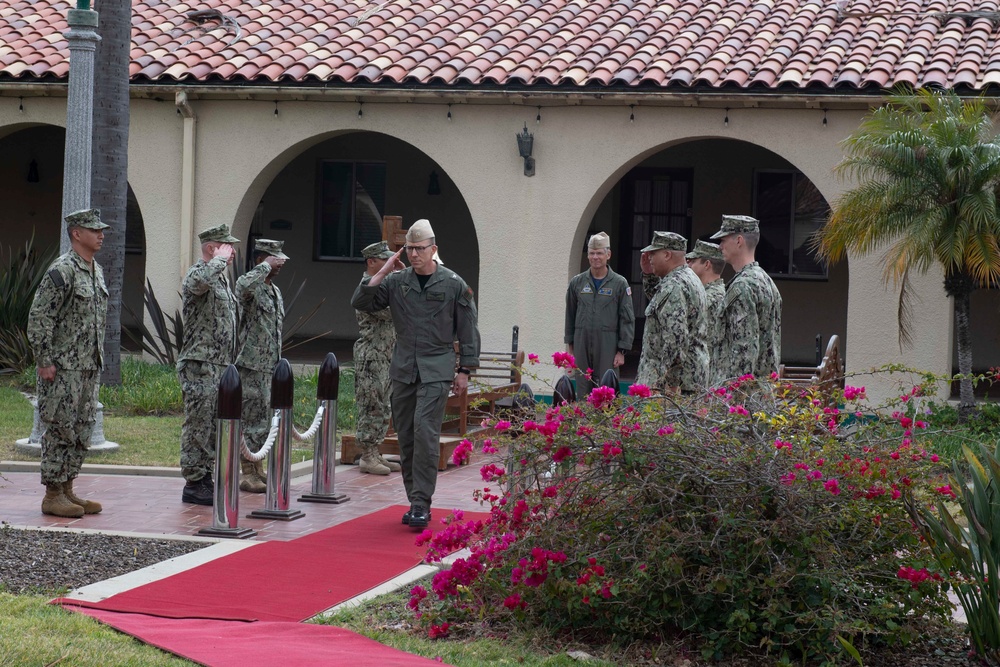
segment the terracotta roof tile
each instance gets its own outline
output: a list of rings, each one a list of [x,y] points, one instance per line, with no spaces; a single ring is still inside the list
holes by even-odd
[[[200,0],[196,2],[136,0],[133,4],[131,77],[134,82],[244,79],[252,83],[294,82],[309,79],[341,84],[355,81],[447,85],[507,84],[588,86],[727,87],[836,89],[860,86],[891,87],[901,83],[981,88],[1000,85],[1000,26],[993,16],[958,15],[962,12],[1000,12],[997,0],[847,0],[836,5],[820,0],[395,0],[386,3],[255,0]],[[65,78],[67,70],[66,11],[71,5],[67,0],[0,0],[0,79]],[[226,17],[226,24],[210,20],[198,25],[186,17],[190,11],[215,8]],[[239,39],[230,26],[240,25]]]

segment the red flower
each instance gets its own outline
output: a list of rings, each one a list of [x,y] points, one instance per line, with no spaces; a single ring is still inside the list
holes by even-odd
[[[436,639],[446,637],[448,634],[450,624],[446,622],[439,625],[431,625],[428,633],[429,639]]]
[[[565,352],[556,352],[552,354],[554,364],[558,367],[569,369],[576,368],[576,361],[574,356]]]
[[[645,385],[639,384],[634,384],[628,388],[628,395],[643,398],[647,398],[651,396],[651,391],[649,387]]]

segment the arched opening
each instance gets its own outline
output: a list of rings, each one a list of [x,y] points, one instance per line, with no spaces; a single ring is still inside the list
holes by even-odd
[[[649,243],[654,231],[673,231],[684,235],[692,246],[696,239],[707,240],[719,227],[722,214],[749,214],[761,220],[762,240],[757,252],[757,260],[771,274],[783,296],[782,362],[795,365],[817,364],[818,339],[824,345],[834,333],[846,344],[849,271],[846,262],[828,268],[818,263],[809,248],[809,239],[825,219],[830,208],[824,195],[796,166],[770,150],[748,142],[726,139],[704,138],[676,144],[636,159],[596,206],[592,219],[581,222],[580,264],[570,272],[587,270],[585,238],[600,230],[612,236],[612,268],[630,281],[637,320],[635,344],[621,376],[633,377],[641,349],[646,300],[641,290],[640,249]],[[728,267],[722,276],[728,281],[733,273]]]
[[[38,248],[59,247],[60,241],[65,132],[65,128],[49,125],[26,126],[0,130],[0,200],[5,204],[0,209],[0,228],[4,245],[18,248],[32,238]],[[129,186],[126,219],[126,252],[122,293],[123,303],[140,317],[143,311],[143,286],[145,278],[145,238],[142,214],[137,200]],[[122,327],[132,327],[136,324],[123,307]],[[123,345],[130,346],[128,336],[122,336]]]
[[[287,296],[305,279],[305,285],[290,316],[296,318],[325,297],[325,305],[296,334],[302,338],[320,337],[347,342],[357,338],[357,324],[349,302],[365,268],[360,251],[367,245],[381,239],[382,216],[401,216],[404,228],[421,218],[429,219],[439,239],[440,255],[444,265],[460,274],[475,291],[479,284],[479,249],[474,223],[466,201],[446,172],[434,160],[411,144],[386,134],[371,132],[353,132],[314,137],[307,145],[294,146],[277,159],[283,161],[269,181],[250,189],[240,211],[248,210],[252,213],[234,225],[235,234],[246,241],[248,251],[256,238],[281,239],[291,260],[276,282]],[[263,192],[255,202],[255,192]],[[349,349],[341,343],[336,349]]]

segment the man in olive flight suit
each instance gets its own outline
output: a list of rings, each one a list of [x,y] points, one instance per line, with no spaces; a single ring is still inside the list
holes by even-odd
[[[706,341],[710,359],[710,367],[718,362],[721,351],[724,301],[726,293],[725,283],[721,276],[726,264],[718,245],[699,240],[692,251],[685,256],[688,265],[698,277],[704,286],[707,301],[706,306],[707,336]]]
[[[235,359],[238,307],[226,277],[226,271],[234,256],[233,244],[240,241],[230,234],[228,225],[222,224],[199,233],[202,257],[189,269],[182,283],[184,338],[177,364],[184,405],[184,417],[181,440],[181,469],[186,482],[182,495],[182,502],[212,506],[214,493],[213,477],[215,461],[215,431],[218,385],[225,370]]]
[[[437,248],[434,233],[428,220],[419,220],[407,231],[405,248],[395,253],[369,281],[358,286],[352,298],[352,306],[358,310],[372,312],[389,308],[397,334],[389,373],[392,381],[391,406],[394,426],[398,434],[404,485],[411,508],[403,517],[403,523],[418,529],[426,527],[431,519],[430,507],[436,484],[442,422],[450,390],[459,395],[467,391],[470,368],[479,365],[480,337],[477,325],[477,311],[472,291],[460,276],[432,260]],[[411,266],[401,271],[393,272],[404,249]],[[455,340],[459,344],[458,363],[456,368]]]
[[[635,321],[631,289],[626,279],[607,267],[611,256],[610,240],[607,234],[600,232],[590,237],[588,244],[588,258],[590,269],[572,278],[567,289],[564,339],[568,352],[575,357],[577,369],[576,378],[577,399],[584,399],[600,381],[606,370],[623,366],[625,353],[631,349],[634,337]],[[592,370],[589,380],[584,374],[587,368]]]
[[[401,469],[399,464],[384,458],[379,450],[388,430],[390,415],[390,362],[396,339],[391,313],[387,308],[371,312],[355,310],[359,328],[359,337],[352,348],[355,371],[356,437],[362,452],[359,469],[363,473],[386,475]],[[367,284],[393,254],[386,242],[382,241],[366,247],[361,251],[367,265],[360,284]]]
[[[102,222],[98,209],[73,212],[65,218],[72,249],[56,259],[40,282],[29,312],[27,335],[37,364],[37,388],[39,417],[45,429],[41,439],[41,481],[47,489],[40,508],[44,514],[73,518],[101,512],[103,506],[99,502],[79,498],[73,491],[73,481],[79,474],[90,440],[96,412],[95,393],[103,363],[103,351],[108,295],[101,267],[93,258],[103,245],[104,232],[110,226]]]
[[[271,282],[280,272],[288,256],[282,252],[283,242],[269,239],[258,239],[255,244],[253,260],[256,265],[237,280],[235,290],[241,313],[238,341],[240,351],[235,361],[241,380],[243,401],[241,423],[247,447],[251,452],[257,453],[266,441],[271,424],[270,385],[273,372],[281,353],[284,306],[281,290]],[[267,489],[263,461],[250,461],[241,458],[240,490],[262,494]]]

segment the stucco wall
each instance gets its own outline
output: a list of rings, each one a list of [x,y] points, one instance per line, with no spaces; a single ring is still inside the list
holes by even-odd
[[[272,219],[266,193],[282,170],[316,151],[334,147],[343,152],[374,148],[380,139],[351,132],[370,131],[408,143],[417,159],[403,173],[417,188],[426,187],[427,165],[438,164],[443,187],[460,192],[475,229],[438,231],[445,262],[456,267],[473,266],[472,255],[479,252],[478,299],[485,347],[506,348],[512,323],[521,325],[521,347],[545,356],[561,348],[564,293],[567,278],[580,267],[580,249],[593,219],[611,219],[617,204],[607,198],[626,171],[676,145],[680,156],[691,141],[732,139],[756,145],[801,170],[831,202],[844,187],[831,173],[842,154],[837,143],[856,128],[862,112],[830,112],[824,128],[820,110],[730,109],[728,128],[722,124],[722,109],[636,107],[634,124],[629,122],[627,106],[565,106],[543,108],[541,124],[534,123],[535,106],[455,104],[448,122],[446,105],[366,102],[362,119],[355,103],[281,102],[277,118],[273,102],[192,100],[198,118],[195,181],[195,230],[227,221],[245,239],[259,201],[265,197],[265,219]],[[848,281],[848,369],[852,371],[893,360],[947,373],[951,361],[950,303],[940,296],[940,277],[932,275],[914,281],[923,296],[918,343],[913,351],[901,353],[895,343],[896,294],[882,288],[877,258],[851,258],[849,282],[842,266],[833,270],[829,293],[812,283],[780,284],[787,300],[802,304],[785,316],[789,322],[800,316],[820,326],[821,317],[841,306],[845,290],[837,286]],[[180,277],[181,119],[170,102],[133,100],[129,178],[145,217],[148,275],[168,308],[175,303]],[[733,194],[750,188],[750,180],[723,163],[704,162],[698,169]],[[696,194],[695,236],[710,228],[732,203]],[[535,138],[536,177],[524,177],[514,137],[526,121]],[[30,98],[34,122],[63,123],[65,101],[57,98]],[[358,266],[316,268],[317,282],[353,287]],[[350,332],[354,315],[343,304],[332,311],[339,331]],[[0,129],[25,122],[10,105],[0,105]]]

